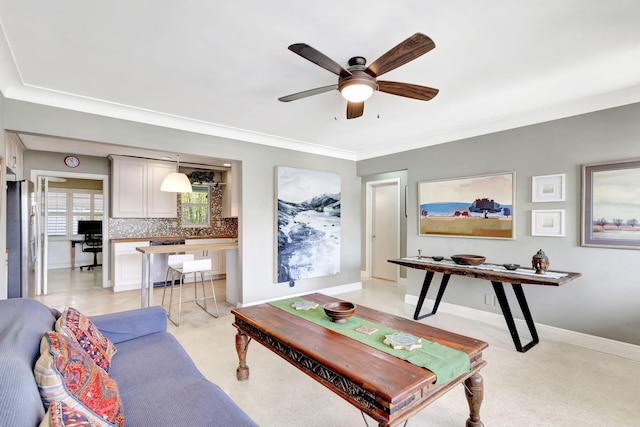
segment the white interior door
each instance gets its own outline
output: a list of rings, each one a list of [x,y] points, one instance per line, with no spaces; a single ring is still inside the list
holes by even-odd
[[[398,266],[387,261],[389,259],[398,258],[400,253],[399,232],[400,197],[398,181],[384,182],[372,185],[371,190],[371,270],[373,277],[394,281],[398,281]]]

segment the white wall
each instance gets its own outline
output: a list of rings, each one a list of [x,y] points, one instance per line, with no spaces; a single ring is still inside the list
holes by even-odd
[[[240,300],[243,304],[305,292],[311,292],[329,287],[356,283],[360,282],[360,179],[356,174],[356,162],[314,155],[232,140],[77,112],[12,100],[6,100],[4,119],[6,129],[116,144],[210,156],[236,160],[241,163],[241,213],[239,223],[239,252],[242,289]],[[276,233],[275,225],[274,178],[275,168],[279,165],[340,173],[342,180],[342,225],[341,272],[337,275],[298,281],[293,289],[286,283],[274,284],[274,264]]]
[[[364,177],[385,171],[408,169],[409,191],[407,233],[407,254],[416,254],[419,248],[426,254],[450,255],[457,253],[484,254],[489,262],[500,263],[512,262],[528,266],[537,249],[543,249],[550,259],[551,269],[580,272],[583,277],[560,287],[524,286],[534,319],[538,323],[640,345],[640,250],[582,247],[580,243],[581,197],[581,168],[583,164],[640,157],[640,104],[627,106],[449,143],[358,162],[358,174]],[[418,236],[417,200],[417,181],[480,175],[514,170],[517,175],[516,198],[516,240],[503,240]],[[499,312],[499,308],[485,305],[484,295],[493,293],[490,282],[452,276],[444,301],[482,310]],[[530,230],[531,209],[566,209],[566,237],[532,237]],[[559,173],[566,174],[566,202],[531,203],[531,177]],[[411,269],[408,273],[408,294],[418,296],[424,275]],[[438,289],[434,284],[429,296]]]
[[[54,269],[71,268],[71,254],[70,243],[68,240],[60,241],[51,241],[50,239],[48,246],[48,269]],[[75,266],[88,265],[93,263],[93,253],[86,253],[82,252],[81,244],[76,244],[75,261]],[[98,254],[98,262],[101,263],[102,259],[102,254]]]

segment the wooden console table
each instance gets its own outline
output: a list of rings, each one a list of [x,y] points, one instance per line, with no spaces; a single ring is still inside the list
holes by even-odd
[[[581,273],[552,271],[541,274],[535,274],[532,269],[526,269],[522,268],[517,271],[510,271],[500,265],[487,263],[477,266],[459,265],[448,259],[440,261],[434,261],[430,258],[424,256],[389,260],[388,262],[415,269],[426,270],[425,276],[415,312],[413,318],[417,320],[436,314],[438,308],[450,279],[451,275],[457,275],[487,280],[491,281],[494,290],[517,351],[525,352],[540,342],[522,287],[522,284],[559,286],[580,277]],[[510,282],[533,340],[523,346],[515,324],[514,318],[505,293],[503,282]],[[436,272],[443,274],[440,286],[432,311],[424,315],[420,314],[425,299],[433,277]]]

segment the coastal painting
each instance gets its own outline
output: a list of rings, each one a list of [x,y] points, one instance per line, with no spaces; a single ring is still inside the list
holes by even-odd
[[[587,246],[640,249],[640,185],[640,159],[587,165],[583,167],[582,245]]]
[[[452,179],[428,181],[422,181],[418,183],[418,204],[419,234],[455,237],[493,238],[502,239],[515,239],[515,172]]]
[[[336,274],[340,271],[341,179],[339,174],[334,173],[278,166],[276,172],[277,178],[276,187],[277,209],[277,283],[289,282],[292,287],[297,280]]]

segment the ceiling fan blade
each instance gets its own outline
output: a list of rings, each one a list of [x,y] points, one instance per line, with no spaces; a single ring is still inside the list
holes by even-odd
[[[329,71],[339,76],[346,76],[351,75],[351,72],[342,67],[342,66],[327,56],[310,46],[304,43],[297,43],[289,46],[288,49],[304,58]]]
[[[347,119],[350,119],[357,118],[363,115],[364,109],[364,101],[362,102],[348,102],[347,105]]]
[[[437,95],[439,91],[438,89],[412,84],[387,81],[378,81],[378,90],[390,94],[414,99],[428,101]]]
[[[335,84],[333,85],[325,86],[296,93],[278,98],[279,101],[284,102],[288,102],[319,94],[333,90],[337,90],[339,85]]]
[[[393,48],[376,60],[367,68],[366,72],[374,77],[377,77],[403,65],[413,60],[435,48],[435,43],[427,36],[421,33],[416,33]]]

